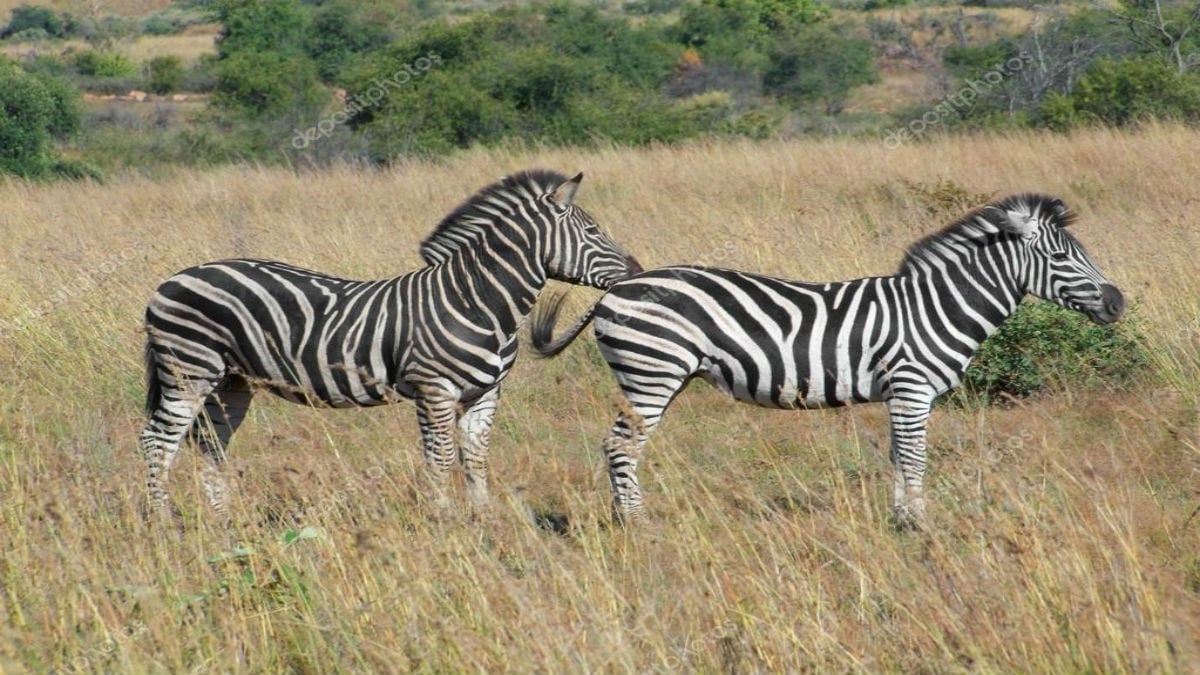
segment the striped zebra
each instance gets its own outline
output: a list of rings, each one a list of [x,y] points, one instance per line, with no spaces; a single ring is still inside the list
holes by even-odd
[[[664,267],[615,284],[562,338],[552,338],[563,295],[543,304],[530,324],[534,349],[546,357],[558,354],[593,320],[600,351],[614,372],[632,414],[621,413],[604,441],[616,517],[640,517],[644,507],[635,469],[649,433],[660,423],[667,407],[690,379],[697,375],[738,400],[771,408],[798,409],[841,406],[853,402],[883,401],[889,411],[891,438],[890,457],[895,469],[895,512],[901,523],[916,523],[923,517],[922,482],[926,467],[926,426],[934,399],[958,385],[977,348],[1030,294],[1082,313],[1100,325],[1117,321],[1124,309],[1123,295],[1099,270],[1077,240],[1065,229],[1075,218],[1059,198],[1024,193],[985,205],[909,247],[896,275],[826,283],[797,282],[730,270],[693,266]]]
[[[450,213],[423,242],[419,252],[428,266],[387,280],[352,281],[268,260],[242,259],[209,262],[179,272],[160,284],[146,311],[147,422],[139,441],[149,466],[148,491],[152,505],[169,512],[166,488],[169,470],[184,438],[191,435],[208,461],[202,475],[208,497],[218,514],[226,515],[226,485],[219,471],[229,439],[244,419],[255,390],[261,388],[298,404],[339,408],[380,405],[404,398],[415,400],[427,469],[437,505],[446,508],[448,471],[457,459],[463,465],[469,497],[478,506],[487,502],[488,442],[502,382],[514,363],[518,332],[548,278],[603,288],[642,270],[637,261],[605,234],[574,199],[583,174],[570,178],[550,171],[536,170],[515,174],[483,189]]]

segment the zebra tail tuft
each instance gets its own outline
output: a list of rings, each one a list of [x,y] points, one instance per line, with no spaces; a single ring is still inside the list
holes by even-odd
[[[587,325],[591,322],[594,315],[595,306],[591,307],[566,333],[555,340],[553,336],[554,327],[568,293],[558,292],[539,304],[532,318],[530,333],[532,347],[541,357],[548,358],[556,356],[575,340]]]
[[[147,340],[144,351],[145,373],[147,392],[145,406],[147,416],[153,416],[159,404],[161,397],[161,384],[159,380],[156,354],[149,340]]]

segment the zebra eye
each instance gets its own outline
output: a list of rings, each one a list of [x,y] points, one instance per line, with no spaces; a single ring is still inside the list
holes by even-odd
[[[1051,253],[1051,258],[1056,261],[1064,261],[1068,259],[1068,254],[1064,251],[1057,251]]]

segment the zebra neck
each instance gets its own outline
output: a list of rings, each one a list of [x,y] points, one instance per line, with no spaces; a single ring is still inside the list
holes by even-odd
[[[928,302],[936,303],[937,307],[926,307],[926,314],[944,324],[943,329],[974,350],[1013,313],[1025,294],[1021,283],[1013,274],[1019,266],[998,258],[995,251],[979,251],[959,259],[943,258],[926,258],[909,265],[901,275],[909,279],[912,289]]]
[[[469,318],[475,327],[490,328],[501,335],[514,335],[531,312],[539,294],[547,281],[543,265],[528,255],[517,255],[511,249],[487,246],[458,252],[439,264],[441,285],[446,291],[443,296],[443,302],[453,305],[456,312]]]

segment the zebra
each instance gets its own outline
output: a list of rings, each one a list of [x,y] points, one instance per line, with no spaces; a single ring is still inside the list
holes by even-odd
[[[957,386],[979,345],[1009,317],[1027,294],[1055,302],[1104,325],[1116,321],[1124,311],[1124,295],[1098,269],[1081,244],[1065,229],[1077,218],[1059,198],[1027,192],[985,204],[909,247],[895,275],[825,283],[799,282],[714,267],[675,266],[656,269],[615,284],[558,340],[552,336],[565,293],[542,304],[531,323],[531,343],[546,358],[562,352],[592,320],[599,349],[614,373],[627,403],[601,445],[608,459],[614,514],[618,520],[643,517],[643,499],[635,470],[649,434],[659,425],[667,407],[691,378],[698,376],[739,401],[780,409],[836,407],[855,402],[885,402],[890,420],[890,459],[894,469],[894,514],[899,524],[918,525],[924,518],[923,478],[926,468],[926,426],[934,399]]]
[[[244,420],[256,388],[307,406],[342,408],[380,405],[403,399],[414,399],[435,505],[446,510],[448,473],[456,458],[464,470],[468,495],[474,506],[487,505],[488,445],[501,384],[515,362],[518,332],[548,279],[603,288],[642,270],[636,259],[610,238],[574,200],[583,173],[570,178],[549,170],[528,170],[485,187],[445,217],[419,247],[426,267],[388,279],[369,281],[348,280],[266,259],[233,259],[204,263],[179,272],[159,285],[145,312],[146,411],[148,419],[139,439],[148,467],[147,489],[152,508],[172,513],[166,488],[170,469],[184,438],[191,436],[207,460],[201,478],[209,501],[218,514],[228,519],[226,484],[220,472],[230,438]]]

